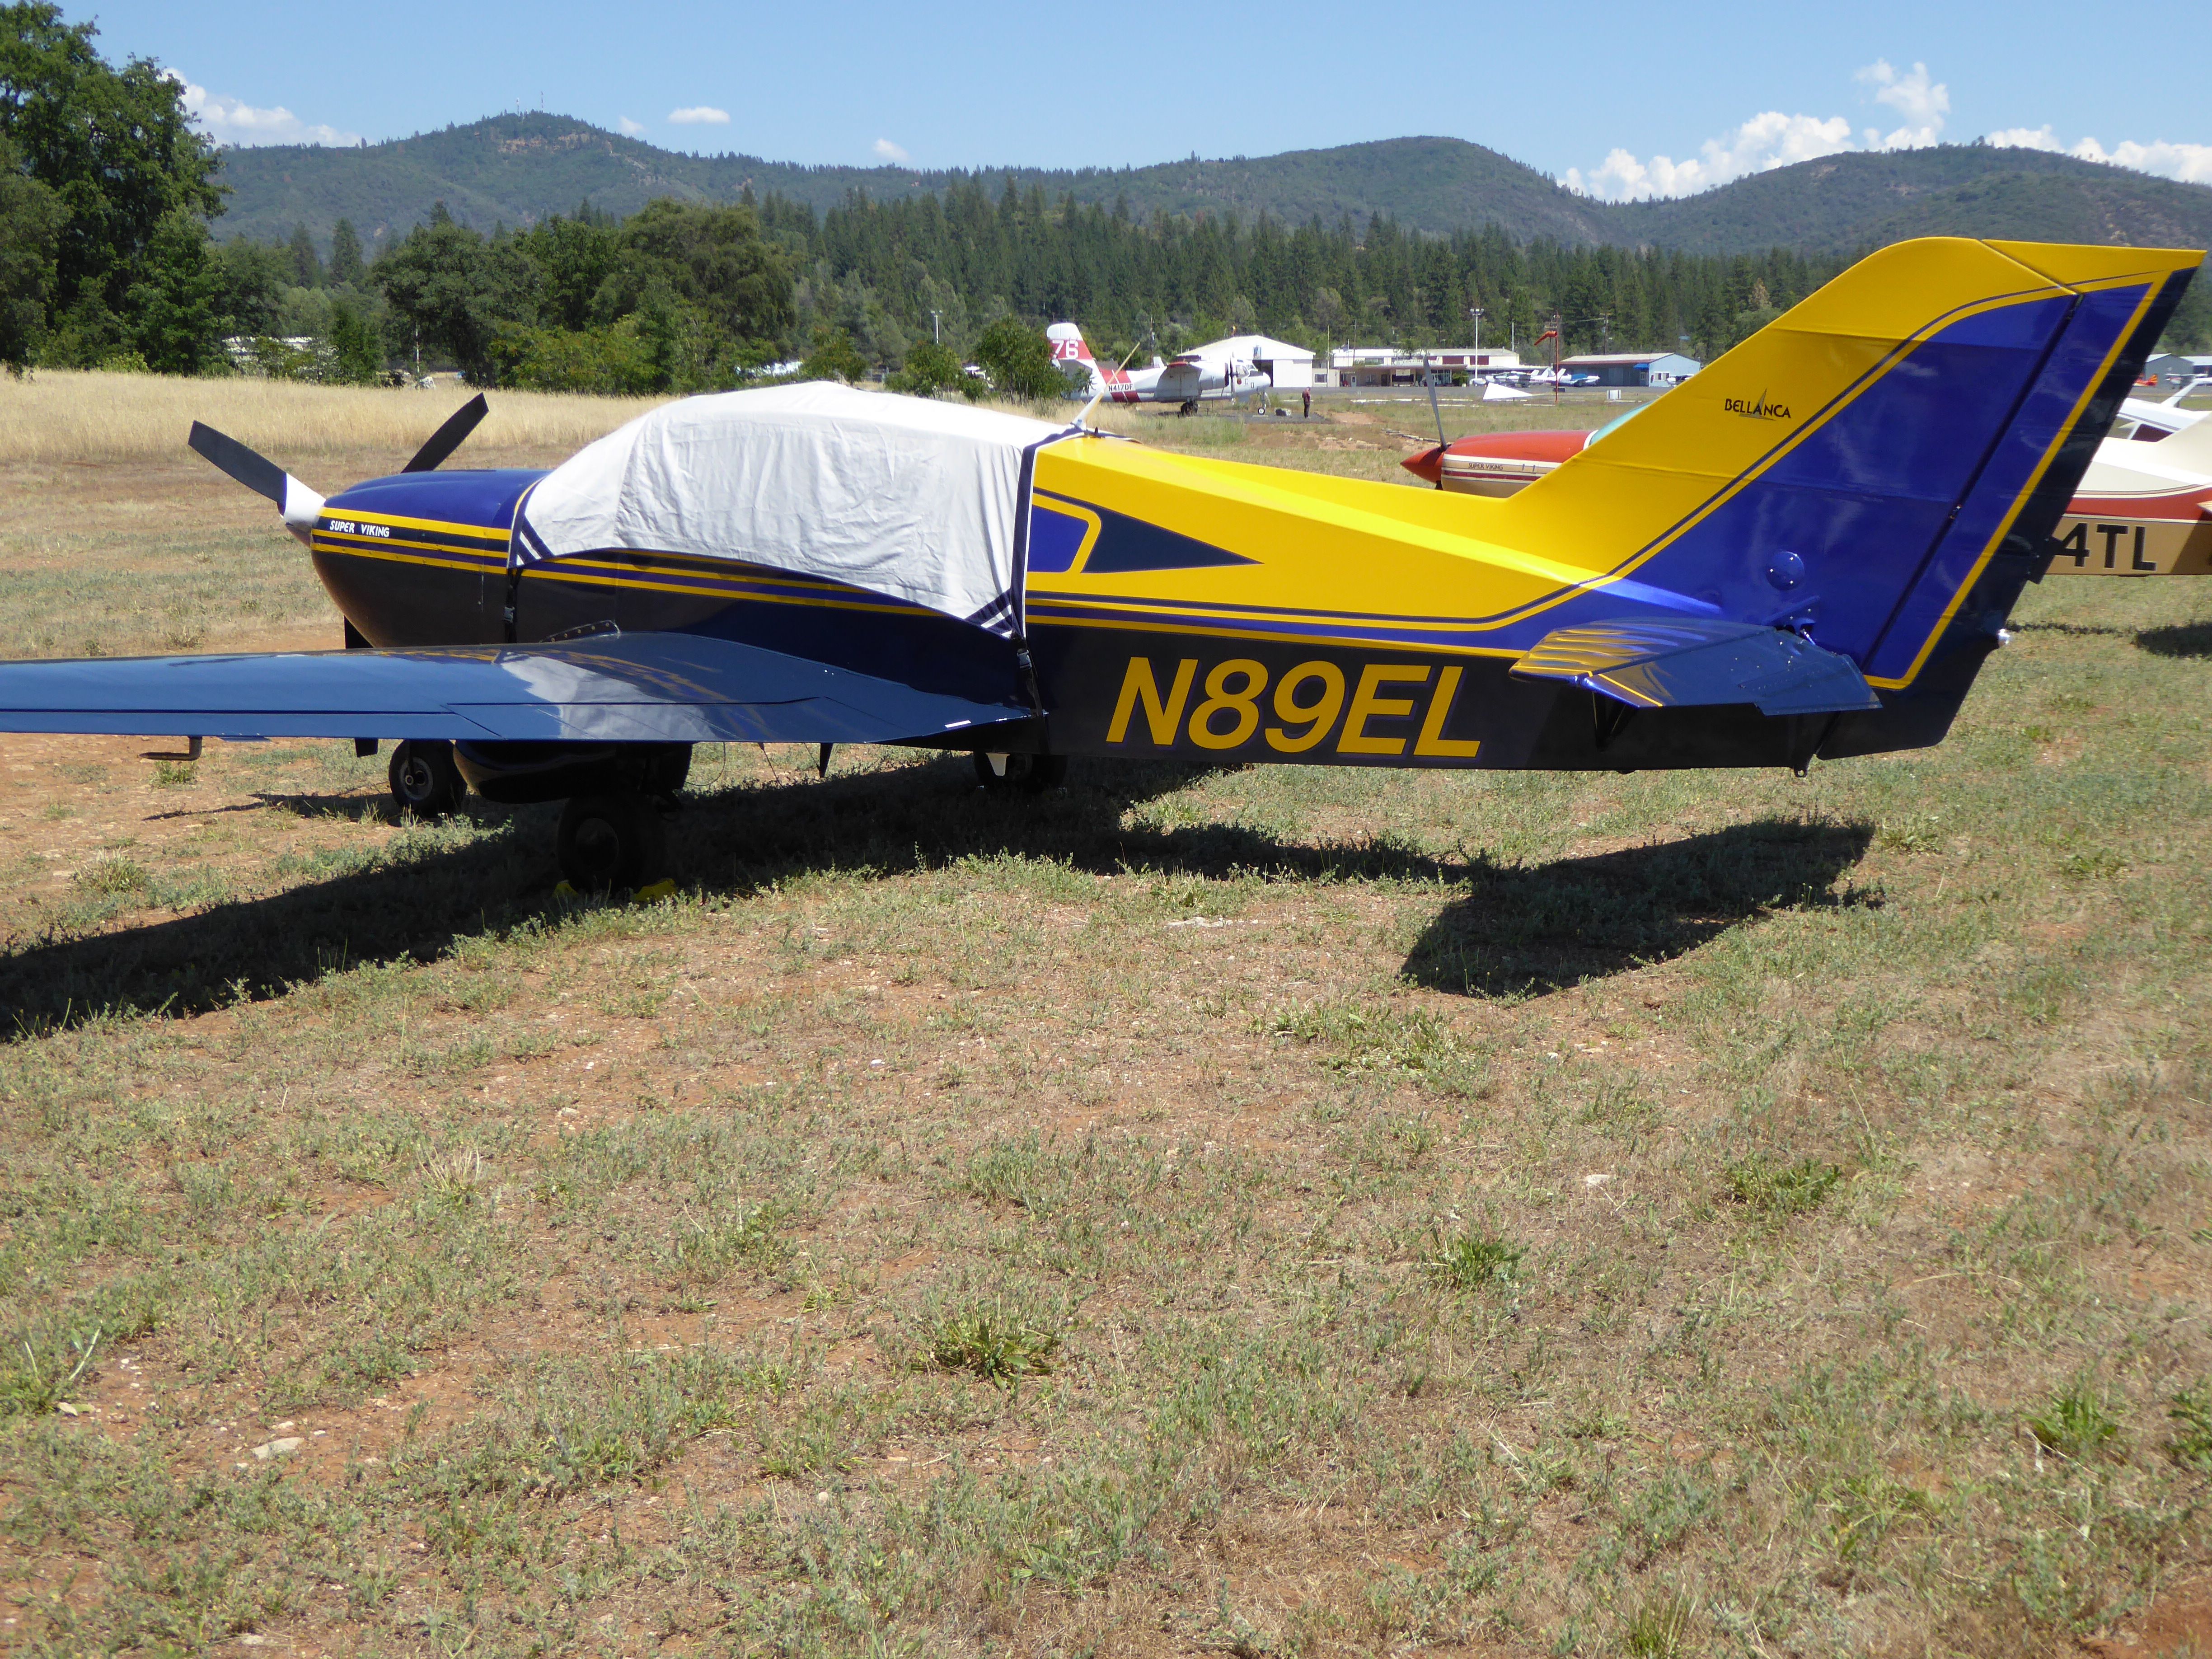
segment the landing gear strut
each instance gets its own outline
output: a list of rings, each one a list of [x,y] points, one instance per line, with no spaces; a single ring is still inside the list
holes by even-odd
[[[389,765],[388,778],[393,801],[403,811],[427,822],[437,820],[459,808],[468,787],[454,761],[451,744],[443,741],[404,740],[396,745]]]
[[[1069,763],[1066,756],[1015,753],[994,756],[975,750],[973,756],[978,785],[994,793],[1040,794],[1064,784]]]
[[[563,810],[556,836],[556,859],[564,879],[582,893],[643,888],[661,877],[666,857],[665,830],[655,804],[640,794],[622,794],[570,798]]]

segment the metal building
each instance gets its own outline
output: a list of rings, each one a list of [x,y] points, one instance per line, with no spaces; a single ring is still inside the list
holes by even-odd
[[[1558,366],[1562,381],[1618,387],[1668,387],[1697,373],[1703,364],[1676,352],[1649,352],[1642,353],[1590,354],[1565,358]]]
[[[2154,379],[2161,389],[2187,386],[2196,380],[2212,375],[2212,355],[2197,354],[2162,354],[2152,357],[2145,366],[2145,379]]]

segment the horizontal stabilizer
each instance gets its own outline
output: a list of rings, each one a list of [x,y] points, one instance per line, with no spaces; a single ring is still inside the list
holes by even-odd
[[[549,645],[0,663],[0,731],[161,736],[438,738],[469,741],[878,743],[928,738],[1030,717],[1028,706],[974,702],[759,647],[698,635],[647,633]]]
[[[1638,709],[1752,704],[1771,716],[1879,709],[1881,702],[1851,659],[1775,628],[1720,620],[1637,619],[1572,627],[1547,635],[1510,672],[1520,678],[1566,680]]]

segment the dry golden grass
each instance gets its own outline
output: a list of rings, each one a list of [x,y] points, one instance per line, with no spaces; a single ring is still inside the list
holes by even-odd
[[[436,392],[319,386],[247,378],[205,379],[42,369],[24,379],[0,380],[0,461],[98,461],[173,456],[195,419],[204,421],[249,445],[288,450],[353,451],[418,445],[465,397],[442,385]],[[665,399],[608,398],[502,391],[492,397],[490,416],[471,440],[477,449],[576,447],[603,434]]]
[[[465,396],[461,390],[443,385],[435,392],[319,386],[241,377],[210,379],[49,369],[0,382],[0,462],[81,463],[175,457],[193,420],[204,421],[251,446],[294,454],[413,450]],[[1316,419],[1262,420],[1216,404],[1188,421],[1165,407],[1097,405],[1085,417],[1093,427],[1180,450],[1327,448],[1326,432],[1350,426],[1377,450],[1419,443],[1432,416],[1425,404],[1391,405],[1370,396],[1355,401],[1330,393],[1316,401]],[[501,391],[489,393],[490,416],[470,439],[471,453],[568,451],[592,441],[666,399]],[[1620,412],[1620,404],[1571,401],[1564,405],[1448,405],[1443,414],[1451,436],[1466,432],[1596,425]],[[1077,406],[993,401],[983,406],[1046,419],[1073,418]]]

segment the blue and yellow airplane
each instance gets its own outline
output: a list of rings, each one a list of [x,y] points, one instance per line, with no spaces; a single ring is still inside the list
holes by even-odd
[[[1876,252],[1534,485],[1501,501],[1170,454],[1091,434],[1035,453],[1018,628],[1009,635],[843,583],[738,561],[626,548],[554,561],[523,557],[514,528],[538,472],[435,470],[467,428],[467,410],[406,471],[324,501],[243,447],[197,428],[193,447],[279,503],[346,622],[343,653],[0,664],[0,731],[401,739],[392,781],[403,805],[434,814],[471,787],[495,801],[565,800],[558,860],[578,885],[639,885],[659,872],[657,798],[679,787],[696,741],[894,742],[972,752],[987,786],[1040,787],[1059,779],[1070,756],[1413,767],[1575,769],[1779,766],[1923,746],[1942,739],[2021,592],[2050,564],[2059,517],[2203,256],[2200,252],[1934,239]]]

